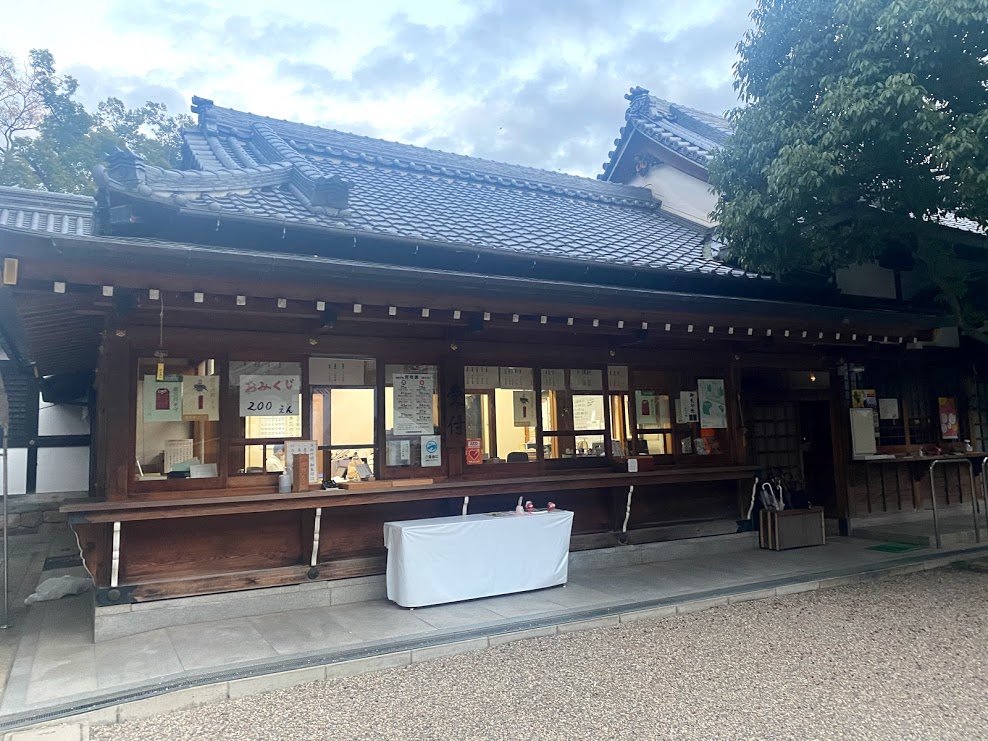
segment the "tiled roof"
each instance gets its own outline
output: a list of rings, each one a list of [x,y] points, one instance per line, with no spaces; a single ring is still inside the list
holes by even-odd
[[[89,235],[93,234],[93,217],[95,202],[91,197],[48,192],[12,187],[0,186],[0,226],[18,228],[62,234]]]
[[[371,233],[501,252],[623,265],[659,270],[742,277],[751,275],[723,264],[710,256],[707,231],[665,216],[647,189],[453,154],[264,117],[214,106],[211,101],[193,98],[200,126],[185,132],[187,170],[167,170],[147,165],[129,152],[119,152],[95,175],[100,186],[191,209],[235,217],[256,217],[361,233]]]
[[[622,136],[614,141],[616,149],[609,152],[608,159],[602,166],[604,171],[597,179],[608,180],[617,163],[632,133],[639,132],[657,144],[667,148],[706,168],[713,155],[732,133],[730,122],[724,118],[666,101],[650,94],[648,90],[637,86],[624,96],[630,103],[625,115],[626,125],[621,130]]]
[[[974,233],[982,235],[988,234],[988,230],[977,222],[968,218],[960,217],[952,213],[943,213],[934,220],[941,225],[960,230]]]

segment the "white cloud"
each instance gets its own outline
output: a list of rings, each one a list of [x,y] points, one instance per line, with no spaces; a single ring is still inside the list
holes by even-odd
[[[214,99],[218,105],[530,165],[596,175],[623,122],[624,94],[631,85],[642,85],[671,100],[719,113],[735,104],[730,80],[735,44],[747,27],[748,0],[491,0],[484,3],[450,0],[411,3],[392,0],[361,4],[313,1],[279,5],[259,0],[242,0],[234,6],[215,0],[93,0],[85,4],[61,1],[46,3],[45,15],[54,21],[38,23],[37,10],[22,2],[7,10],[0,31],[0,48],[25,58],[30,48],[49,48],[61,69],[81,79],[80,97],[88,106],[112,93],[135,106],[149,97],[184,112],[193,93]]]

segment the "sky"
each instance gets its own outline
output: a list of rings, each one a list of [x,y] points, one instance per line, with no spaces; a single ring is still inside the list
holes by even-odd
[[[49,48],[60,71],[80,80],[79,99],[89,107],[112,94],[132,106],[150,99],[165,103],[171,112],[187,112],[192,94],[210,98],[220,106],[480,157],[590,176],[598,174],[623,124],[628,88],[638,85],[669,101],[720,114],[737,105],[731,79],[736,44],[750,25],[748,14],[755,0],[401,0],[262,2],[258,0],[172,0],[163,3],[144,0],[49,0],[41,4],[11,3],[0,26],[0,50],[25,60],[31,48]]]

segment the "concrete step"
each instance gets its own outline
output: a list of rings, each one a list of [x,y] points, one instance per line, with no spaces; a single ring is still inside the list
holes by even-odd
[[[889,524],[883,526],[865,527],[855,527],[851,533],[855,537],[884,542],[891,542],[912,544],[931,547],[936,545],[936,541],[932,523],[925,527],[916,527],[917,523],[904,523],[898,526]],[[946,546],[973,544],[978,541],[972,524],[967,527],[947,526],[941,527],[941,545]],[[988,535],[982,527],[981,532],[982,541],[988,539]]]

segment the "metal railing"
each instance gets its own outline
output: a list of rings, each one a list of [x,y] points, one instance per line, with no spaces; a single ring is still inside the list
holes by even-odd
[[[942,545],[936,499],[936,489],[934,475],[934,470],[940,463],[966,463],[969,470],[971,489],[972,510],[976,542],[981,543],[978,519],[976,489],[973,462],[969,458],[946,459],[941,458],[931,462],[929,466],[930,486],[936,548],[941,549]],[[982,474],[982,490],[984,485],[984,478]],[[987,455],[984,460],[988,460]],[[988,503],[988,497],[985,502]]]

